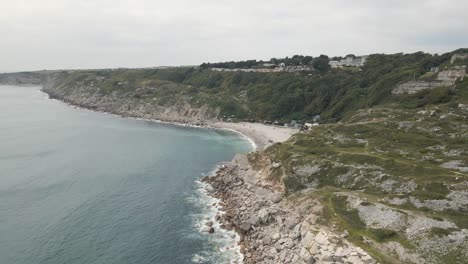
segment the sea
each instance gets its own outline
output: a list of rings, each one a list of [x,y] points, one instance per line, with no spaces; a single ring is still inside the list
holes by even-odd
[[[52,100],[37,87],[0,85],[0,264],[83,264],[124,263],[147,264],[222,263],[241,263],[237,241],[238,237],[234,232],[216,229],[214,234],[201,233],[201,227],[216,216],[217,210],[213,205],[219,202],[208,194],[208,186],[200,182],[201,177],[212,174],[218,165],[233,158],[237,153],[245,153],[253,150],[252,144],[240,134],[230,131],[181,126],[154,121],[131,119],[74,107],[56,100]]]

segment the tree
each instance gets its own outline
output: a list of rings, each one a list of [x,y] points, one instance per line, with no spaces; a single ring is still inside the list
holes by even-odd
[[[302,63],[304,65],[308,65],[312,62],[313,58],[314,57],[309,56],[305,56],[304,58],[303,56]]]
[[[312,64],[313,68],[321,72],[326,72],[330,68],[329,63],[329,57],[325,55],[320,55],[319,57],[315,58],[312,60]]]

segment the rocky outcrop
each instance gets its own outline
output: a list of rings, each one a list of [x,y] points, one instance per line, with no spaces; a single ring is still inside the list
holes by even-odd
[[[438,87],[446,87],[454,85],[457,79],[463,80],[464,77],[467,76],[466,70],[466,66],[465,65],[461,66],[456,66],[443,71],[439,72],[436,79],[432,81],[411,81],[400,84],[391,92],[394,94],[414,94],[422,90],[432,89]]]
[[[377,263],[368,253],[346,241],[347,234],[337,234],[332,230],[318,223],[323,208],[319,200],[306,196],[300,195],[288,197],[283,197],[282,187],[280,183],[269,180],[267,172],[277,164],[273,162],[263,162],[263,168],[254,169],[245,155],[238,155],[232,162],[222,166],[215,176],[203,179],[210,183],[213,188],[212,194],[222,200],[222,207],[226,213],[218,215],[216,219],[221,222],[221,227],[228,228],[234,228],[241,236],[240,242],[241,250],[244,256],[244,263]]]
[[[399,85],[391,92],[394,94],[414,94],[422,90],[431,89],[438,87],[450,85],[449,83],[445,83],[433,81],[432,82],[424,81],[409,81],[411,82],[406,82]]]
[[[461,59],[459,60],[467,59],[468,57],[468,53],[457,53],[459,54],[454,54],[451,58],[450,63],[453,64],[456,60]]]
[[[102,80],[98,78],[92,80],[68,82],[64,84],[58,83],[55,78],[49,78],[43,85],[43,91],[48,94],[51,98],[58,99],[67,103],[92,110],[106,112],[123,116],[165,121],[197,125],[201,125],[210,120],[216,120],[219,113],[219,109],[210,107],[205,104],[196,106],[191,103],[189,97],[183,96],[179,96],[176,101],[172,104],[153,99],[149,100],[144,97],[145,93],[154,89],[159,89],[156,87],[143,87],[135,89],[125,89],[125,82],[121,84],[124,88],[118,89],[114,89],[110,92],[104,92],[104,88],[98,84]]]
[[[444,71],[439,72],[437,77],[437,81],[444,82],[448,82],[453,84],[457,79],[459,79],[463,80],[466,75],[466,65],[462,65],[464,66],[456,66],[451,68]]]

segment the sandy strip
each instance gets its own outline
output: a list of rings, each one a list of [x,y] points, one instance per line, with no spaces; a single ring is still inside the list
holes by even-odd
[[[275,143],[287,141],[291,136],[299,131],[299,129],[281,127],[256,123],[241,122],[239,123],[215,122],[208,125],[209,127],[225,129],[229,129],[237,131],[248,137],[256,144],[257,150],[261,151]]]

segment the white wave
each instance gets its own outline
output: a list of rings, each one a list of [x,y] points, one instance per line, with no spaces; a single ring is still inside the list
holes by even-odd
[[[216,214],[224,214],[223,208],[219,204],[221,200],[210,195],[210,190],[213,188],[208,184],[200,181],[196,181],[196,193],[188,200],[201,209],[201,213],[192,215],[193,223],[194,227],[214,245],[216,252],[211,252],[210,259],[213,263],[243,263],[243,256],[240,252],[240,247],[238,244],[240,237],[235,231],[231,231],[220,228],[220,223],[215,220]],[[212,234],[203,233],[201,230],[207,221],[212,221],[215,232]],[[214,175],[214,174],[222,164],[220,164],[211,171],[210,175]],[[204,261],[200,261],[200,253],[193,257],[200,262],[193,262],[195,263],[201,263]]]
[[[230,131],[239,134],[249,142],[255,152],[256,148],[257,150],[257,146],[253,139],[241,132],[237,130],[229,128],[214,128],[212,129],[225,130]]]

